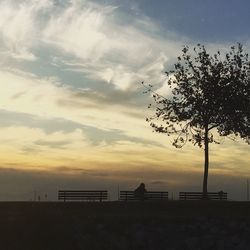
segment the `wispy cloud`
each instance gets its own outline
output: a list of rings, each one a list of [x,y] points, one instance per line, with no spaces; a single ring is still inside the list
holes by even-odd
[[[62,9],[52,16],[43,32],[43,37],[47,43],[62,49],[69,54],[74,55],[76,61],[68,61],[68,65],[71,70],[81,71],[96,80],[102,80],[107,83],[112,84],[119,89],[126,90],[131,88],[143,78],[159,81],[161,80],[161,72],[164,68],[165,64],[168,60],[181,45],[181,40],[177,41],[173,39],[166,40],[154,34],[158,27],[152,21],[143,16],[133,16],[129,21],[123,20],[119,9],[114,6],[94,4],[86,0],[83,4],[74,1],[68,8]]]
[[[14,1],[2,1],[0,4],[0,40],[3,45],[1,52],[3,53],[5,52],[11,56],[15,59],[20,60],[24,60],[33,61],[37,59],[36,55],[32,52],[32,48],[38,43],[39,37],[39,28],[41,25],[38,18],[39,17],[52,6],[52,2],[45,0],[40,1],[34,0],[29,1],[18,2]]]

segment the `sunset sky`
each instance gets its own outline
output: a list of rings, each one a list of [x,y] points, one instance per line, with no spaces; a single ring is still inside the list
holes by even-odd
[[[249,0],[223,0],[219,1],[203,0],[95,0],[0,0],[0,86],[1,90],[0,107],[0,200],[28,200],[34,198],[34,191],[43,197],[46,192],[50,200],[56,197],[58,189],[82,189],[95,188],[108,189],[114,199],[118,189],[133,189],[141,182],[145,182],[147,189],[158,190],[167,190],[176,196],[178,191],[201,190],[203,171],[203,150],[188,144],[183,150],[172,147],[170,139],[164,135],[153,133],[145,119],[150,113],[147,107],[151,100],[150,96],[143,93],[142,81],[153,84],[158,92],[162,94],[168,93],[164,71],[172,66],[184,45],[193,46],[198,43],[205,44],[209,51],[219,50],[224,51],[237,42],[242,42],[246,50],[250,51],[249,11],[250,5]],[[219,145],[211,145],[210,157],[209,190],[214,191],[224,190],[229,192],[229,199],[246,199],[246,179],[250,177],[250,161],[249,146],[240,140],[236,142],[224,138]]]

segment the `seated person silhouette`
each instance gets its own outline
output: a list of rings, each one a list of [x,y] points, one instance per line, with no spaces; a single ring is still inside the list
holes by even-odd
[[[145,184],[143,183],[141,183],[134,191],[134,196],[136,200],[145,200],[145,194],[147,191],[145,188]]]
[[[220,200],[224,199],[223,198],[223,196],[224,192],[222,190],[218,192]]]

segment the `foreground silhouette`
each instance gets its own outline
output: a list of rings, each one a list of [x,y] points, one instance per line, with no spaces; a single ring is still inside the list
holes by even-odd
[[[96,250],[110,250],[141,249],[145,250],[156,249],[174,249],[178,250],[187,249],[250,249],[250,202],[196,201],[175,201],[159,203],[151,202],[67,202],[44,202],[0,202],[0,217],[1,249],[6,250],[42,250],[46,249],[61,250],[75,250],[79,249]]]
[[[136,199],[140,200],[144,200],[145,199],[145,195],[147,191],[145,187],[145,185],[146,184],[142,183],[134,190],[134,195]]]

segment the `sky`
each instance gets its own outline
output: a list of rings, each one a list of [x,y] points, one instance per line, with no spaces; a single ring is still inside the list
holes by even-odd
[[[184,45],[193,46],[199,43],[205,44],[209,51],[224,50],[240,41],[246,50],[250,49],[249,14],[250,3],[246,0],[222,0],[218,1],[178,0],[37,0],[0,0],[0,139],[0,200],[32,200],[35,195],[40,195],[42,200],[47,193],[49,200],[56,199],[58,189],[106,189],[110,191],[112,200],[117,198],[117,190],[126,189],[132,190],[143,181],[149,190],[168,190],[176,199],[179,191],[188,191],[201,190],[203,171],[203,150],[191,145],[178,149],[172,147],[171,140],[163,134],[154,134],[145,119],[152,112],[146,108],[151,101],[150,95],[143,94],[144,90],[140,82],[152,83],[160,94],[169,94],[164,71],[174,64]],[[211,145],[210,150],[209,191],[226,190],[230,199],[246,199],[246,181],[250,176],[250,161],[249,146],[240,140],[221,139],[221,145]]]

